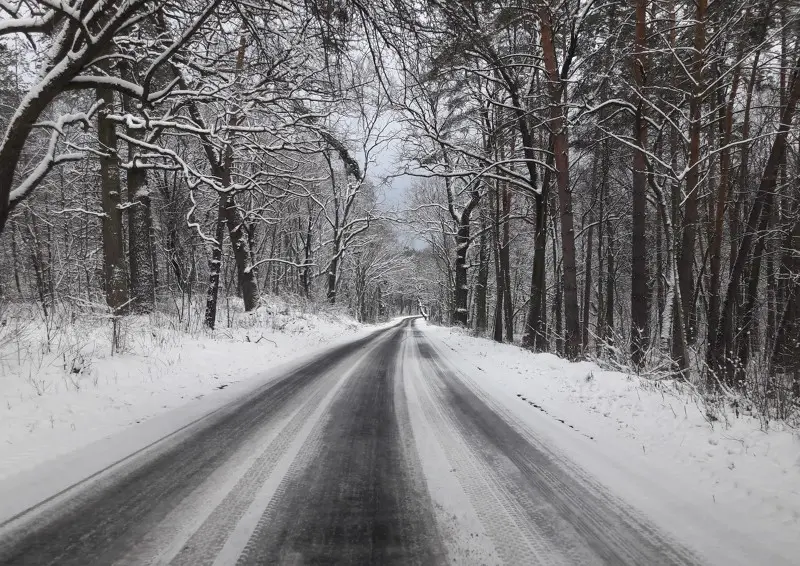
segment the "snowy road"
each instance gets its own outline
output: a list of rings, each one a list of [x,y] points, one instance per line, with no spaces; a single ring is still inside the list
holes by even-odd
[[[542,443],[456,370],[439,347],[409,320],[330,351],[258,389],[243,400],[226,407],[0,525],[0,564],[119,565],[148,564],[445,564],[684,564],[697,562],[691,554]]]

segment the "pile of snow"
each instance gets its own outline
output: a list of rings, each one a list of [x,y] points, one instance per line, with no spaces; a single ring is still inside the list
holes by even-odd
[[[258,376],[277,365],[325,345],[367,331],[364,327],[342,313],[318,311],[312,313],[275,299],[252,313],[241,313],[241,305],[220,309],[217,329],[211,333],[202,327],[202,305],[184,313],[184,318],[162,313],[125,317],[115,327],[107,316],[56,311],[45,320],[35,307],[6,306],[0,314],[0,479],[32,467],[158,415],[167,410],[220,392],[231,384]],[[111,344],[116,330],[116,350]]]
[[[747,557],[747,543],[769,548],[779,556],[796,556],[800,548],[800,432],[775,422],[765,431],[757,418],[743,415],[721,415],[719,421],[709,416],[697,396],[673,383],[651,381],[616,371],[605,371],[591,362],[571,363],[550,354],[535,354],[515,346],[472,337],[459,330],[428,325],[425,332],[460,370],[545,441],[590,472],[603,483],[685,540],[706,549],[725,540],[741,542],[741,552]],[[709,536],[709,523],[719,532],[719,540],[700,540]],[[706,556],[717,556],[712,548]]]

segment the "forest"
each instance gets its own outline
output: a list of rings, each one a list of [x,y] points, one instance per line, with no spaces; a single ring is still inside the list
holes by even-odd
[[[438,324],[461,326],[478,335],[651,376],[685,381],[708,397],[746,402],[772,418],[791,420],[800,414],[800,139],[795,116],[800,94],[800,5],[794,0],[129,0],[0,0],[0,325],[24,312],[52,331],[68,331],[70,321],[97,315],[114,333],[120,320],[160,312],[185,329],[199,323],[210,332],[226,325],[222,306],[252,313],[271,295],[344,310],[362,323],[421,313]]]

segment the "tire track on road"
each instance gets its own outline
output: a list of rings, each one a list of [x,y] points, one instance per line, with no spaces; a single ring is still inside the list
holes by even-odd
[[[303,448],[304,456],[282,482],[281,494],[265,512],[239,561],[238,565],[287,563],[390,564],[440,564],[443,559],[431,511],[431,503],[424,485],[415,485],[416,470],[410,470],[404,452],[396,413],[394,376],[397,352],[405,332],[400,330],[395,332],[361,364],[339,393],[330,408],[328,420],[318,422],[313,435],[315,448]]]
[[[194,518],[192,528],[183,527],[184,537],[169,537],[166,533],[162,535],[165,541],[172,539],[167,546],[162,546],[162,551],[153,563],[193,566],[212,563],[238,522],[251,504],[262,485],[274,470],[279,460],[283,457],[307,421],[314,418],[314,414],[330,395],[331,390],[337,387],[345,370],[341,361],[322,374],[306,399],[297,398],[295,403],[287,404],[271,417],[274,424],[258,433],[258,443],[251,448],[258,451],[238,476],[238,481],[220,491],[224,494],[203,516]],[[184,513],[175,517],[175,523],[186,522],[190,514]],[[200,499],[205,495],[201,489],[194,497]],[[155,529],[160,533],[166,527],[163,523]],[[369,349],[374,347],[374,343],[361,347]],[[138,558],[142,558],[141,549],[137,549]],[[208,484],[215,481],[210,478]]]
[[[283,495],[287,484],[304,469],[318,451],[320,432],[327,422],[330,405],[355,371],[382,342],[378,339],[355,361],[347,360],[348,368],[338,367],[333,373],[334,378],[316,400],[308,403],[308,411],[300,411],[286,427],[279,437],[273,441],[264,453],[264,468],[256,470],[257,475],[250,478],[241,487],[243,492],[233,495],[230,503],[236,506],[220,509],[219,520],[225,522],[222,526],[225,531],[224,544],[214,548],[207,554],[211,563],[226,566],[238,562],[251,553],[255,533],[264,528],[263,518]],[[209,534],[213,534],[219,523],[211,520],[208,524]],[[197,563],[183,558],[175,563],[191,566]]]
[[[50,564],[84,566],[94,564],[107,565],[127,556],[135,556],[139,542],[147,540],[151,530],[158,525],[217,470],[264,428],[282,408],[312,387],[331,365],[344,361],[362,346],[383,336],[388,330],[383,330],[364,338],[339,347],[253,392],[250,398],[234,403],[170,440],[156,445],[125,464],[110,470],[89,482],[78,485],[52,502],[18,518],[4,527],[0,541],[0,563],[5,565],[26,564]]]
[[[506,564],[566,564],[560,549],[554,548],[543,534],[533,525],[518,507],[519,503],[496,478],[497,472],[490,462],[486,462],[459,430],[447,408],[440,400],[445,386],[431,369],[425,366],[418,350],[416,335],[413,347],[417,370],[409,373],[418,377],[409,383],[410,389],[417,398],[425,419],[429,424],[452,467],[451,471],[455,476],[472,504],[501,561]]]
[[[438,401],[453,420],[453,425],[477,455],[485,461],[528,517],[530,524],[546,522],[560,526],[554,529],[545,529],[554,547],[569,549],[567,553],[572,563],[657,564],[693,564],[698,562],[689,552],[665,538],[649,524],[630,513],[623,505],[617,505],[594,485],[583,486],[572,474],[572,470],[562,468],[550,455],[533,444],[469,387],[421,332],[415,333],[424,368],[441,383]]]

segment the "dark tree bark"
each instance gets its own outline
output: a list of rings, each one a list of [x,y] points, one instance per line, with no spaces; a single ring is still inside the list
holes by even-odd
[[[764,258],[767,241],[764,231],[769,225],[771,215],[769,210],[774,207],[775,195],[771,192],[766,200],[762,214],[762,221],[749,268],[749,275],[746,282],[745,302],[741,310],[738,325],[738,331],[739,337],[736,343],[736,353],[731,356],[732,361],[731,374],[726,376],[727,383],[736,387],[740,390],[744,390],[746,386],[745,372],[747,368],[754,341],[756,340],[756,306],[761,270],[761,265]]]
[[[245,311],[250,311],[258,306],[258,289],[254,271],[251,266],[249,249],[244,229],[244,221],[237,208],[232,194],[224,193],[220,195],[215,237],[217,243],[213,245],[211,258],[209,262],[210,276],[205,315],[206,325],[210,328],[214,328],[222,258],[222,242],[224,235],[224,229],[227,225],[237,271],[237,281],[242,291]],[[221,173],[222,184],[227,187],[231,187],[230,166],[232,162],[232,156],[226,163]]]
[[[129,205],[128,209],[129,253],[132,311],[139,313],[148,313],[153,311],[155,307],[155,288],[154,249],[152,235],[151,199],[147,181],[147,169],[135,167],[136,158],[132,158],[134,165],[127,171],[127,178]],[[129,151],[134,151],[132,146]]]
[[[541,187],[539,192],[534,192],[535,216],[534,239],[534,255],[531,282],[531,290],[525,330],[522,340],[523,346],[534,351],[546,351],[548,347],[547,321],[546,255],[548,220],[548,209],[551,198],[549,191],[552,175],[552,167],[554,162],[553,137],[551,133],[548,153]],[[525,116],[517,118],[523,133],[522,140],[526,147],[532,147],[533,141],[528,128]],[[529,182],[534,189],[538,178],[535,164],[531,160],[528,164],[529,176]]]
[[[249,240],[245,227],[245,220],[235,202],[234,196],[231,194],[226,197],[225,219],[237,269],[237,281],[242,293],[245,312],[253,311],[258,305],[259,295],[255,271],[252,267],[252,256],[250,252]]]
[[[717,102],[719,110],[718,124],[721,148],[720,155],[720,175],[716,196],[713,234],[709,250],[710,262],[709,287],[707,293],[709,297],[708,314],[708,336],[713,337],[717,335],[720,313],[720,292],[722,269],[722,248],[725,212],[728,207],[728,198],[731,182],[731,152],[729,146],[733,139],[733,131],[734,105],[741,80],[741,69],[738,65],[733,72],[727,100],[722,86],[718,89]],[[742,135],[745,140],[749,135],[749,121],[751,102],[759,65],[760,48],[755,55],[746,97]],[[735,256],[738,220],[738,198],[737,203],[730,214],[730,244],[731,250],[730,261],[731,267],[735,262]],[[754,28],[759,36],[755,40],[756,45],[763,41],[768,28],[767,21],[754,21]],[[747,163],[749,155],[749,144],[745,144],[742,150],[740,166],[743,172],[747,170]],[[748,42],[740,41],[736,61],[741,60]]]
[[[597,317],[597,341],[596,348],[598,355],[604,354],[603,347],[606,336],[605,303],[605,262],[606,258],[604,245],[606,236],[606,220],[605,203],[607,190],[609,142],[604,139],[601,148],[598,227],[597,247],[598,269],[598,278],[596,291],[598,300]]]
[[[19,262],[16,238],[16,221],[11,226],[11,241],[12,267],[16,289],[20,299],[25,300],[20,281],[19,272]]]
[[[508,342],[513,342],[514,330],[514,311],[512,299],[510,257],[510,230],[511,194],[507,187],[504,183],[502,193],[503,220],[502,239],[502,244],[500,248],[500,265],[503,276],[503,306],[505,325],[505,337]]]
[[[209,260],[209,283],[207,291],[206,305],[204,321],[206,326],[212,330],[215,328],[217,309],[222,263],[222,251],[225,223],[225,212],[226,204],[224,195],[220,195],[218,205],[215,233],[215,243],[212,244],[211,256]]]
[[[142,314],[152,312],[155,308],[156,271],[157,267],[153,237],[153,227],[151,203],[151,194],[148,184],[148,175],[140,147],[136,143],[128,141],[128,150],[127,191],[128,203],[127,207],[128,227],[128,257],[130,273],[130,295],[131,311]],[[131,65],[127,61],[119,66],[121,76],[128,81],[135,82],[135,77]],[[126,134],[130,138],[142,142],[145,138],[145,131],[141,128],[127,128]],[[135,112],[131,97],[123,94],[122,99],[123,110],[129,114]]]
[[[500,247],[501,243],[500,226],[500,193],[496,182],[493,194],[494,200],[492,209],[494,217],[493,222],[493,243],[496,290],[495,294],[496,298],[494,315],[493,338],[496,342],[503,342],[503,304],[505,297],[504,287],[505,285],[503,272],[500,261]]]
[[[230,140],[224,144],[221,155],[217,155],[211,139],[205,134],[200,134],[200,140],[213,175],[219,179],[224,192],[220,196],[216,232],[220,232],[220,221],[223,229],[227,224],[236,266],[238,287],[241,291],[246,312],[258,307],[259,294],[255,270],[252,265],[248,241],[244,224],[245,220],[236,206],[233,190],[233,175],[234,155]],[[222,248],[222,237],[215,237],[218,244],[214,246],[209,264],[211,268],[210,282],[207,294],[206,313],[206,325],[213,329],[216,314],[208,311],[212,308],[216,309],[219,281],[219,270],[215,275],[214,264],[221,270]],[[192,119],[204,130],[205,122],[195,101],[190,101],[187,107]],[[241,35],[235,66],[237,70],[243,69],[246,46],[245,36]],[[229,117],[229,125],[236,128],[244,118],[240,113]],[[175,76],[181,88],[188,88],[178,68],[172,67]],[[220,258],[214,257],[217,252]]]
[[[647,146],[647,123],[644,113],[644,101],[638,96],[632,134],[637,143],[633,151],[632,218],[632,231],[631,312],[631,359],[635,367],[639,368],[643,366],[647,345],[646,332],[648,321],[647,247],[647,167],[645,151]],[[635,44],[632,66],[634,80],[641,93],[645,86],[646,68],[646,16],[647,0],[636,0],[636,19]]]
[[[108,119],[108,115],[113,111],[114,99],[113,91],[106,89],[97,89],[97,96],[105,104],[98,114],[98,136],[101,151],[105,154],[100,158],[100,174],[102,206],[104,212],[102,233],[104,265],[103,271],[107,303],[114,314],[121,314],[128,302],[128,293],[124,252],[121,199],[120,173],[118,164],[116,127],[114,122]]]
[[[588,216],[589,225],[586,236],[584,272],[584,285],[582,317],[582,346],[584,353],[588,351],[589,343],[592,296],[593,283],[592,280],[592,261],[593,243],[594,221],[593,214]]]
[[[580,349],[580,330],[574,224],[571,189],[569,185],[569,147],[567,123],[564,115],[562,74],[559,70],[556,58],[556,47],[550,10],[542,2],[539,12],[541,27],[541,42],[550,100],[550,126],[553,136],[553,147],[558,195],[562,251],[563,273],[563,295],[565,326],[565,354],[568,359],[577,359]]]
[[[549,215],[551,219],[550,229],[552,232],[552,243],[551,247],[554,270],[553,280],[554,279],[555,294],[552,306],[553,310],[554,328],[552,325],[549,330],[555,344],[555,350],[558,355],[564,355],[563,311],[563,274],[562,263],[558,254],[559,242],[556,215],[557,205],[555,195],[551,194],[549,205],[551,209],[551,214]]]
[[[544,351],[548,348],[546,324],[546,256],[547,232],[547,198],[546,191],[548,174],[546,174],[541,194],[535,195],[534,259],[531,281],[530,303],[526,323],[526,328],[523,338],[523,346],[536,351]]]
[[[232,191],[234,157],[232,145],[229,141],[225,146],[219,171],[223,187],[229,192],[225,196],[225,219],[234,256],[237,270],[237,281],[242,293],[245,311],[249,312],[257,307],[259,298],[256,274],[251,262],[251,255],[245,228],[245,220],[235,202],[235,195]],[[237,55],[236,66],[237,71],[243,70],[246,45],[245,37],[242,33]],[[240,124],[244,117],[240,114],[231,118],[231,125],[236,126]]]
[[[479,191],[473,191],[469,203],[465,206],[458,219],[456,238],[455,284],[454,295],[454,305],[452,317],[454,324],[468,327],[468,302],[467,253],[471,242],[470,229],[471,216],[472,212],[481,199]]]
[[[339,262],[339,256],[338,249],[335,249],[335,254],[329,265],[327,276],[327,299],[330,304],[335,304],[337,296],[337,282]]]
[[[615,263],[614,248],[613,244],[614,240],[614,235],[611,222],[609,220],[606,230],[607,237],[606,250],[606,263],[607,271],[606,275],[605,304],[605,308],[604,325],[607,333],[606,338],[607,342],[613,343],[613,335],[615,327],[615,319],[614,315],[615,311]]]
[[[692,76],[694,84],[689,106],[689,159],[686,177],[686,191],[681,249],[678,261],[678,271],[680,291],[682,302],[681,307],[686,328],[685,332],[688,343],[693,343],[696,336],[695,326],[696,316],[694,309],[695,288],[693,268],[695,259],[695,249],[698,218],[698,204],[700,156],[700,139],[702,131],[701,113],[703,98],[703,69],[704,61],[706,16],[708,0],[697,0],[694,27],[694,51],[692,59]]]
[[[303,260],[304,267],[301,268],[299,276],[303,295],[307,300],[310,295],[310,268],[309,264],[311,259],[311,252],[313,229],[313,216],[312,216],[309,203],[308,217],[306,227],[305,235],[303,239]]]
[[[480,334],[485,333],[488,327],[487,312],[487,296],[489,277],[489,256],[486,217],[484,210],[481,210],[480,219],[481,230],[479,243],[478,256],[478,271],[475,292],[475,325],[476,331]]]

